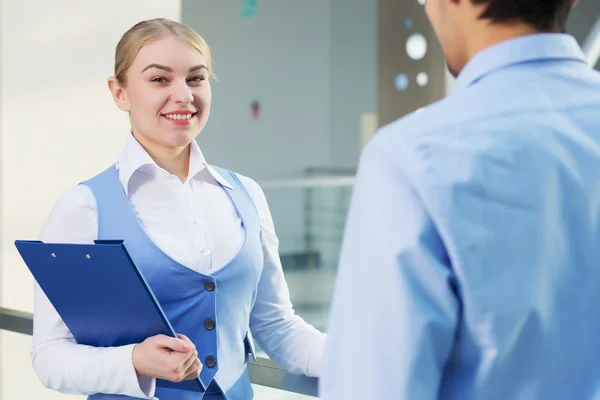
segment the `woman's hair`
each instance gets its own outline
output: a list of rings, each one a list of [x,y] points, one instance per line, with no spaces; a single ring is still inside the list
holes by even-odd
[[[115,55],[115,66],[114,75],[122,86],[126,83],[125,74],[133,62],[142,47],[150,43],[172,35],[176,36],[183,40],[200,52],[206,59],[209,72],[213,77],[212,60],[210,50],[204,39],[195,31],[191,28],[183,24],[163,18],[158,18],[150,20],[141,21],[128,30],[122,37],[117,45]]]

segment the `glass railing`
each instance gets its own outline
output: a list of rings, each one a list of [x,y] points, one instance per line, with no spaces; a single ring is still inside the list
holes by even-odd
[[[269,203],[280,245],[280,256],[295,312],[322,332],[326,331],[329,305],[332,293],[339,250],[353,181],[353,176],[313,176],[300,179],[260,182]],[[64,395],[44,388],[32,369],[29,353],[31,347],[32,319],[31,313],[0,308],[0,400],[59,399],[85,399],[83,396]],[[298,400],[312,398],[318,396],[318,379],[288,373],[271,361],[257,344],[257,361],[249,363],[249,374],[255,393],[255,398],[263,400]],[[14,268],[26,268],[23,264]]]
[[[321,331],[326,331],[329,305],[332,293],[346,216],[354,178],[353,176],[320,176],[301,179],[263,182],[261,185],[268,200],[276,231],[280,244],[279,252],[294,308],[297,314]]]

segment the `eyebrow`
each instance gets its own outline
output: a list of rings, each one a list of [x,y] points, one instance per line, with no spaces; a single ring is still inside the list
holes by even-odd
[[[155,68],[163,70],[169,72],[173,72],[173,68],[159,64],[154,63],[145,67],[142,71],[142,73],[151,68]],[[193,72],[197,71],[201,69],[205,69],[208,70],[208,69],[207,65],[202,64],[191,67],[189,70],[190,73]]]
[[[206,69],[208,72],[208,67],[206,65],[202,64],[201,64],[190,68],[189,71],[190,73],[193,72],[197,71],[201,69]]]

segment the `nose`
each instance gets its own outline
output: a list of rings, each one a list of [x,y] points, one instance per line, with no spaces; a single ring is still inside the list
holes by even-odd
[[[173,92],[171,96],[174,102],[184,105],[188,104],[194,100],[193,94],[190,88],[185,80],[173,86]]]

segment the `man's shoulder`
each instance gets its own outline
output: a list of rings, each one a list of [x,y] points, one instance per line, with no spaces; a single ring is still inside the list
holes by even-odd
[[[423,173],[431,162],[431,152],[429,148],[433,143],[439,146],[442,142],[446,133],[459,123],[456,114],[456,101],[448,97],[419,109],[378,129],[374,136],[363,151],[361,157],[361,166],[371,171],[378,171],[382,168],[398,171],[415,185],[424,178]]]
[[[480,94],[463,92],[449,96],[380,128],[365,151],[364,157],[371,160],[378,159],[388,167],[400,171],[416,186],[443,186],[452,185],[458,166],[468,169],[475,168],[481,156],[490,152],[504,152],[508,148],[503,142],[508,136],[496,135],[495,129],[489,129],[490,114],[486,113],[487,106],[481,103]]]
[[[459,105],[460,99],[453,97],[447,97],[429,105],[421,108],[378,129],[373,141],[380,142],[385,146],[395,145],[404,149],[423,144],[437,137],[443,136],[444,133],[452,129],[463,121]]]
[[[493,92],[484,85],[480,87],[462,88],[442,99],[419,109],[395,121],[380,128],[377,133],[378,139],[390,145],[394,144],[402,149],[412,149],[443,144],[456,144],[458,139],[464,141],[474,134],[480,138],[493,133],[487,129],[492,125],[499,129],[505,126],[510,126],[521,121],[523,113],[538,110],[533,101],[527,101],[526,96],[521,96],[519,101],[509,101],[510,96],[506,93],[512,93],[513,89],[507,89],[502,92]]]

